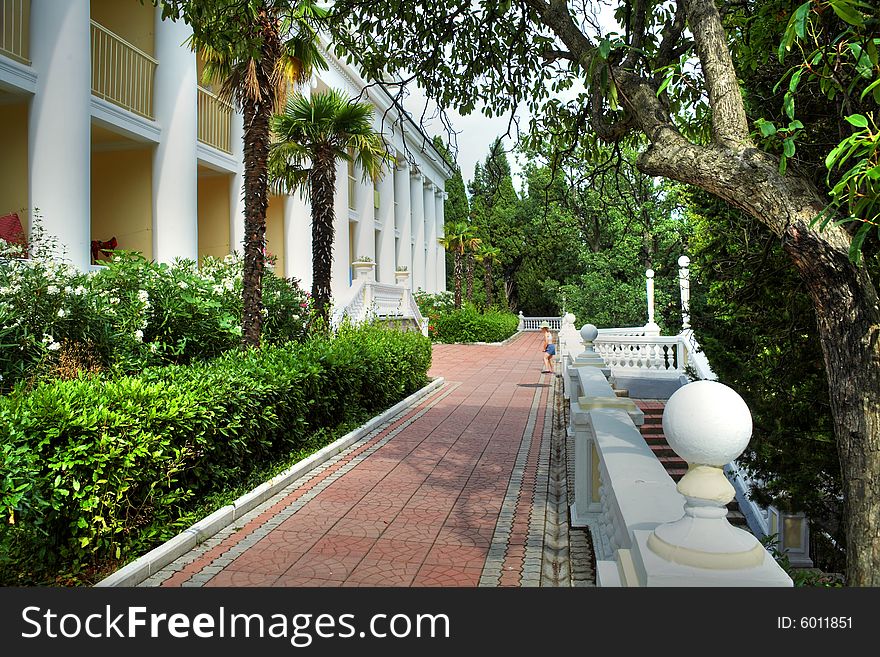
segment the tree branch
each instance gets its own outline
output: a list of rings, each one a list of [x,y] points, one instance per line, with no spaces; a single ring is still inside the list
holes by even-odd
[[[664,67],[671,63],[681,55],[677,51],[681,49],[679,42],[686,26],[686,18],[684,6],[682,0],[677,0],[675,14],[672,22],[667,24],[662,31],[662,41],[658,48],[654,66],[655,69]]]
[[[715,142],[735,149],[752,146],[738,81],[719,14],[712,0],[684,0],[689,23],[705,78],[712,110],[713,138]]]

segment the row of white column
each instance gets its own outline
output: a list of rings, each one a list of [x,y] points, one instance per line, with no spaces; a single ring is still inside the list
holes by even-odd
[[[52,0],[32,0],[30,57],[37,80],[29,117],[29,205],[42,216],[44,229],[64,246],[67,260],[84,270],[90,262],[91,119],[92,115],[90,30],[90,0],[72,0],[62,3]],[[198,226],[197,222],[198,174],[197,148],[198,124],[196,64],[193,52],[184,44],[190,33],[185,23],[162,22],[160,12],[155,12],[155,57],[160,63],[155,73],[153,105],[155,121],[162,133],[154,151],[152,173],[153,259],[167,262],[177,257],[198,258]],[[233,216],[240,215],[241,170],[237,171],[230,193]],[[232,140],[240,162],[240,124]]]
[[[429,292],[445,291],[445,258],[443,249],[438,240],[443,234],[445,192],[406,162],[402,162],[386,173],[377,186],[380,200],[378,209],[374,213],[373,190],[371,183],[358,183],[358,203],[355,209],[356,218],[354,257],[366,256],[376,261],[376,274],[380,282],[393,283],[395,268],[406,267],[411,273],[409,280],[413,290],[421,288]],[[340,244],[337,253],[344,253]],[[349,216],[347,207],[344,216]]]

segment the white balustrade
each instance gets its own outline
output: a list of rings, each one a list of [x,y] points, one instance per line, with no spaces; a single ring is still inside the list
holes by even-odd
[[[520,322],[520,331],[540,331],[542,322],[547,322],[549,325],[549,329],[553,331],[559,331],[562,327],[562,317],[551,317],[547,316],[543,317],[529,317],[523,316],[521,312],[519,316]]]
[[[679,375],[683,374],[685,369],[685,341],[678,336],[635,336],[600,334],[594,343],[595,350],[613,372],[617,371],[672,374]]]
[[[365,274],[362,278],[356,279],[345,302],[338,305],[333,314],[331,322],[333,326],[337,326],[346,318],[353,323],[359,323],[373,319],[387,320],[391,319],[410,320],[427,336],[427,321],[421,314],[411,291],[404,285],[378,283],[369,278],[369,274]]]

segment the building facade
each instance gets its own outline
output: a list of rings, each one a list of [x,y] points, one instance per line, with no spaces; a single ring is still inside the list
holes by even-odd
[[[4,146],[0,180],[0,215],[18,213],[27,232],[32,216],[39,215],[44,231],[63,245],[65,258],[82,269],[101,265],[92,257],[92,242],[116,239],[119,249],[138,251],[157,261],[224,255],[240,249],[243,238],[242,163],[242,123],[240,114],[200,83],[201,62],[186,43],[191,31],[185,24],[161,20],[161,12],[148,2],[109,0],[0,0],[0,141]],[[374,105],[375,128],[383,134],[397,163],[374,183],[364,183],[353,165],[340,161],[337,174],[335,246],[332,283],[334,296],[344,296],[352,284],[351,262],[364,256],[374,260],[377,281],[394,284],[396,270],[405,266],[410,273],[408,286],[433,292],[445,289],[445,257],[437,239],[443,236],[444,185],[452,170],[426,137],[381,86],[370,86],[350,67],[328,54],[329,70],[319,72],[302,91],[307,94],[333,87]],[[311,286],[311,224],[309,203],[298,195],[271,196],[267,216],[266,251],[276,258],[276,271]]]

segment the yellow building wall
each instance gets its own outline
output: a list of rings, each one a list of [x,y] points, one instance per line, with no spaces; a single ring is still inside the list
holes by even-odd
[[[106,241],[115,236],[118,241],[118,249],[141,252],[148,260],[152,258],[152,149],[92,152],[91,189],[91,239]]]
[[[284,197],[275,195],[270,195],[266,221],[266,254],[277,257],[275,268],[276,275],[283,277],[285,276],[284,219]]]
[[[147,0],[142,4],[133,0],[129,1],[115,0],[91,0],[91,19],[151,56],[155,54],[154,38],[155,34],[155,14],[156,8]]]
[[[230,176],[215,175],[217,176],[200,176],[198,180],[198,254],[199,260],[208,255],[220,258],[224,257],[230,253]]]
[[[0,178],[0,216],[15,212],[19,214],[23,227],[27,232],[28,224],[28,110],[27,103],[0,105],[0,140],[3,162]],[[35,199],[35,203],[39,208],[39,199]]]

